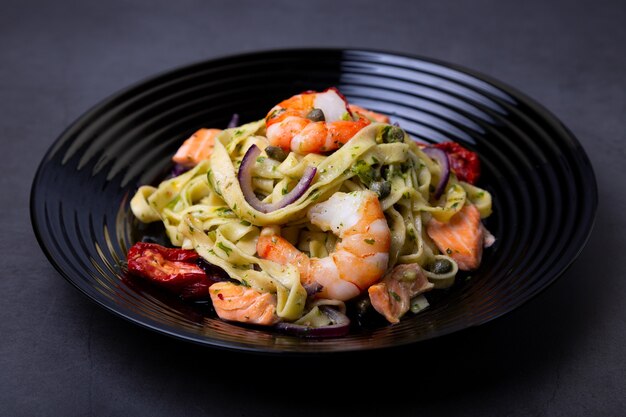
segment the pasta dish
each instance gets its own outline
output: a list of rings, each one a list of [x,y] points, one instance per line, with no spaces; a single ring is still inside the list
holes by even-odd
[[[348,103],[337,89],[331,88],[321,92],[309,91],[290,97],[268,111],[266,118],[241,125],[236,120],[226,129],[207,128],[199,130],[180,147],[173,159],[182,172],[154,186],[142,185],[131,200],[131,211],[141,223],[162,222],[172,247],[138,241],[128,252],[128,272],[159,284],[186,298],[210,298],[217,315],[223,320],[265,326],[297,334],[313,336],[339,336],[347,333],[350,326],[350,308],[368,308],[394,324],[407,314],[414,314],[428,307],[427,291],[451,287],[459,270],[471,271],[480,265],[483,248],[491,245],[494,240],[481,221],[491,214],[491,195],[475,185],[480,171],[476,154],[453,142],[432,145],[415,142],[399,125],[391,123],[389,117]]]

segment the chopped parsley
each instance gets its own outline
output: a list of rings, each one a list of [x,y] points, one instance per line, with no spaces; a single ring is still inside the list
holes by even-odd
[[[217,245],[227,256],[229,256],[233,249],[225,245],[221,242],[218,242]]]
[[[310,200],[313,201],[317,200],[319,198],[320,194],[320,193],[317,189],[316,191],[312,193],[309,197]]]
[[[234,212],[228,207],[218,207],[220,208],[216,208],[215,211],[218,216],[227,216],[234,215]]]

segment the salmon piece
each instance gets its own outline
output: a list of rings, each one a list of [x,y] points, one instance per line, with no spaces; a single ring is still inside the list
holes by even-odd
[[[480,214],[477,208],[471,204],[467,204],[450,219],[448,223],[442,223],[433,218],[428,223],[426,227],[427,233],[434,242],[441,252],[447,254],[457,262],[459,269],[467,271],[475,269],[480,265],[484,243],[484,228],[481,222]]]
[[[202,128],[197,131],[183,143],[174,156],[172,160],[177,163],[187,167],[192,167],[196,165],[201,161],[209,158],[214,148],[215,138],[223,130],[217,129],[212,129]]]
[[[264,325],[271,325],[276,323],[279,319],[276,313],[276,308],[277,302],[275,296],[269,293],[262,293],[252,288],[226,281],[214,283],[209,288],[209,292],[215,309],[218,315],[221,319],[225,320]]]
[[[390,120],[388,116],[368,110],[358,105],[350,104],[348,109],[353,113],[357,113],[373,121],[381,123],[390,123]]]
[[[369,287],[368,292],[372,305],[376,311],[383,315],[391,323],[397,323],[400,319],[410,308],[411,299],[418,295],[431,290],[435,285],[430,283],[419,265],[415,264],[401,264],[396,266],[383,277],[382,281]]]

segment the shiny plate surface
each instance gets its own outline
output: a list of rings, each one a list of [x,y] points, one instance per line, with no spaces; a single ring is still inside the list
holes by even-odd
[[[591,233],[597,205],[597,189],[593,168],[576,138],[552,113],[522,93],[490,77],[447,63],[381,51],[322,49],[269,51],[222,58],[180,68],[138,83],[102,101],[78,119],[55,141],[38,168],[31,190],[31,220],[40,245],[55,268],[79,290],[102,307],[134,323],[183,340],[225,349],[271,353],[315,353],[366,350],[405,345],[437,337],[493,320],[525,303],[557,279],[577,257]],[[170,158],[183,140],[200,127],[225,127],[233,113],[238,113],[242,123],[262,118],[273,105],[287,97],[309,89],[319,90],[336,85],[349,101],[389,115],[416,140],[430,142],[454,140],[479,153],[483,167],[479,185],[493,194],[494,213],[485,223],[498,240],[485,252],[481,267],[469,275],[462,275],[451,289],[432,295],[431,308],[417,315],[409,315],[396,325],[356,328],[343,338],[309,339],[226,323],[217,319],[205,306],[186,304],[125,277],[125,253],[132,244],[151,231],[135,221],[127,203],[139,185],[158,182],[171,166]]]

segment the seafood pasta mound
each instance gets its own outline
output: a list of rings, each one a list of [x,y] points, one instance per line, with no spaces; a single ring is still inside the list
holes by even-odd
[[[349,103],[335,87],[320,92],[308,91],[289,98],[271,108],[264,119],[241,125],[235,118],[227,129],[204,128],[185,141],[173,157],[176,172],[157,186],[141,186],[131,200],[131,210],[140,222],[162,222],[172,247],[138,241],[128,252],[128,273],[150,280],[187,299],[210,299],[217,315],[224,320],[264,326],[306,336],[340,336],[350,329],[350,308],[369,309],[392,324],[429,306],[424,292],[451,287],[459,270],[471,271],[480,265],[483,248],[492,244],[494,240],[481,221],[491,214],[491,195],[474,185],[481,171],[477,155],[452,141],[433,145],[416,143],[386,116]]]

